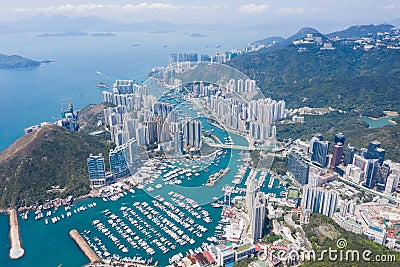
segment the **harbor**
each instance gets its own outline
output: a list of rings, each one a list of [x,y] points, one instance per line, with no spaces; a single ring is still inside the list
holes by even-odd
[[[189,254],[194,255],[224,241],[227,237],[235,239],[241,230],[231,227],[231,225],[242,225],[239,215],[232,214],[229,208],[233,199],[243,199],[246,189],[247,178],[254,176],[262,185],[261,190],[275,197],[279,197],[283,189],[277,180],[268,173],[254,170],[251,166],[250,151],[232,148],[232,146],[248,148],[248,141],[244,137],[227,131],[203,116],[189,104],[181,104],[179,116],[194,117],[201,121],[203,130],[215,141],[227,147],[212,148],[201,154],[178,157],[172,153],[163,158],[150,158],[143,160],[141,164],[130,177],[118,180],[112,184],[95,190],[89,198],[69,203],[65,206],[51,205],[38,206],[34,212],[25,211],[20,214],[22,218],[21,222],[29,232],[35,232],[35,236],[46,240],[42,249],[48,253],[54,249],[52,244],[59,242],[52,237],[69,234],[75,242],[64,242],[63,246],[70,247],[78,245],[81,251],[74,251],[74,266],[84,265],[88,261],[123,262],[144,265],[155,265],[164,266],[180,260]],[[27,251],[33,250],[34,242],[30,240],[25,243]],[[23,257],[28,261],[33,261],[34,255],[28,253]],[[62,254],[59,258],[60,263],[69,260]],[[230,196],[227,204],[225,200],[226,195]],[[68,229],[76,229],[72,232],[66,232]],[[232,221],[231,216],[236,217]]]
[[[226,148],[220,149],[209,155],[195,158],[185,158],[149,159],[128,179],[118,181],[112,185],[100,188],[91,198],[80,200],[66,206],[39,207],[35,212],[21,212],[23,228],[35,232],[37,237],[46,239],[42,250],[51,253],[52,243],[57,241],[53,239],[51,233],[57,236],[68,233],[66,229],[76,229],[75,235],[79,234],[79,250],[75,252],[76,265],[84,265],[88,259],[93,262],[100,258],[107,262],[123,262],[136,264],[165,266],[170,263],[169,259],[178,260],[188,254],[204,251],[209,245],[217,244],[232,232],[225,214],[230,211],[223,211],[224,204],[221,200],[226,192],[230,192],[232,199],[237,196],[244,197],[246,182],[250,175],[254,175],[265,185],[260,189],[279,198],[282,189],[279,180],[272,177],[266,172],[252,172],[249,163],[249,152]],[[208,123],[205,118],[200,118],[204,124],[204,129],[211,130],[216,137],[224,142],[247,146],[247,141],[242,137],[225,131]],[[27,240],[26,250],[34,250],[32,240]],[[28,253],[24,257],[32,260],[33,255]],[[208,182],[212,182],[213,186],[204,186]],[[65,246],[77,246],[73,243]],[[60,262],[64,261],[61,255]]]

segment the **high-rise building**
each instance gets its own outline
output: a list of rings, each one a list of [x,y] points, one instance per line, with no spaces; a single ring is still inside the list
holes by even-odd
[[[338,200],[338,194],[334,193],[329,190],[326,190],[320,187],[314,187],[306,184],[303,188],[303,195],[301,203],[302,207],[306,210],[310,210],[312,212],[320,213],[330,217],[332,217],[336,211]]]
[[[334,144],[336,144],[340,142],[344,147],[345,139],[346,139],[343,133],[338,133],[334,135]]]
[[[251,235],[254,243],[255,242],[262,238],[264,232],[265,224],[265,218],[266,200],[264,195],[262,192],[258,192],[255,199],[254,200],[253,206],[251,209]]]
[[[127,160],[127,155],[126,146],[119,146],[114,149],[110,149],[109,155],[110,167],[112,175],[116,178],[126,177],[129,173],[129,168]]]
[[[97,156],[92,155],[94,154],[90,154],[88,159],[87,160],[87,165],[89,177],[90,182],[91,186],[97,186],[104,185],[106,181],[106,176],[104,158],[101,153]]]
[[[202,144],[202,123],[198,120],[187,120],[187,121],[183,123],[184,143],[185,147],[188,149],[192,147],[199,148],[201,148]]]
[[[315,136],[311,139],[312,147],[311,145],[312,149],[311,161],[315,164],[322,168],[326,167],[328,163],[328,158],[329,142],[327,141],[323,141],[321,134],[316,136]]]
[[[379,160],[377,159],[368,159],[367,162],[367,170],[364,172],[366,173],[365,186],[372,189],[375,186],[376,182],[376,175],[378,171],[379,165]]]
[[[291,151],[288,156],[288,170],[294,177],[296,181],[302,185],[304,185],[308,183],[309,171],[309,162],[308,162],[299,154],[294,151]]]
[[[226,191],[224,194],[224,206],[231,207],[232,205],[232,198],[231,193],[230,191]]]
[[[386,186],[388,177],[390,173],[390,167],[388,163],[384,162],[380,167],[379,165],[376,175],[375,184],[378,191],[385,191]]]
[[[184,154],[184,136],[182,131],[178,131],[180,132],[176,132],[174,136],[175,148],[175,152],[179,154]]]
[[[352,164],[348,164],[346,167],[346,171],[345,173],[347,178],[348,178],[352,180],[358,184],[364,182],[365,178],[365,172],[360,168]]]
[[[356,151],[355,147],[350,144],[348,144],[345,152],[344,159],[344,166],[347,166],[348,164],[352,164],[353,162],[354,155]]]
[[[381,143],[377,141],[374,141],[369,143],[367,150],[364,154],[364,157],[367,159],[377,159],[379,160],[379,164],[382,165],[385,157],[385,150],[381,148]]]
[[[400,176],[398,173],[393,172],[388,176],[385,187],[385,193],[390,194],[392,193],[393,189],[396,189],[398,185]]]
[[[334,148],[333,153],[330,166],[330,169],[335,170],[336,167],[340,164],[342,156],[343,150],[343,146],[341,142],[336,142]]]
[[[252,208],[254,205],[255,199],[259,191],[259,187],[256,179],[255,178],[256,172],[253,170],[252,170],[247,181],[246,194],[246,204],[247,210],[251,219],[252,214],[251,212]]]

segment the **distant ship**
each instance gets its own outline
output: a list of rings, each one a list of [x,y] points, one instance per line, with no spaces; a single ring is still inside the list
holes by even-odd
[[[97,85],[98,87],[107,88],[105,89],[109,89],[112,88],[108,85],[102,82],[98,82]]]
[[[135,47],[140,46],[140,44],[133,44],[130,46]]]

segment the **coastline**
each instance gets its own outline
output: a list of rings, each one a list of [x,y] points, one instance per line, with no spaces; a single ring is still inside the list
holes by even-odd
[[[385,116],[379,117],[378,118],[372,117],[366,117],[368,118],[375,121],[382,119],[388,118],[390,116],[399,116],[399,113],[394,111],[383,111],[384,114],[385,112]],[[390,120],[389,121],[395,124],[397,124],[397,123]]]

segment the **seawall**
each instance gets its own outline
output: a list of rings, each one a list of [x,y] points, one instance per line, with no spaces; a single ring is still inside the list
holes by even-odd
[[[82,237],[79,232],[75,229],[74,229],[69,232],[70,237],[74,240],[81,250],[90,261],[92,263],[101,261],[101,260],[93,251],[87,243]]]
[[[11,247],[9,254],[10,258],[13,259],[17,259],[23,256],[24,255],[24,251],[21,246],[21,242],[20,237],[18,220],[17,213],[15,209],[10,209],[9,212],[10,233],[10,237]]]

